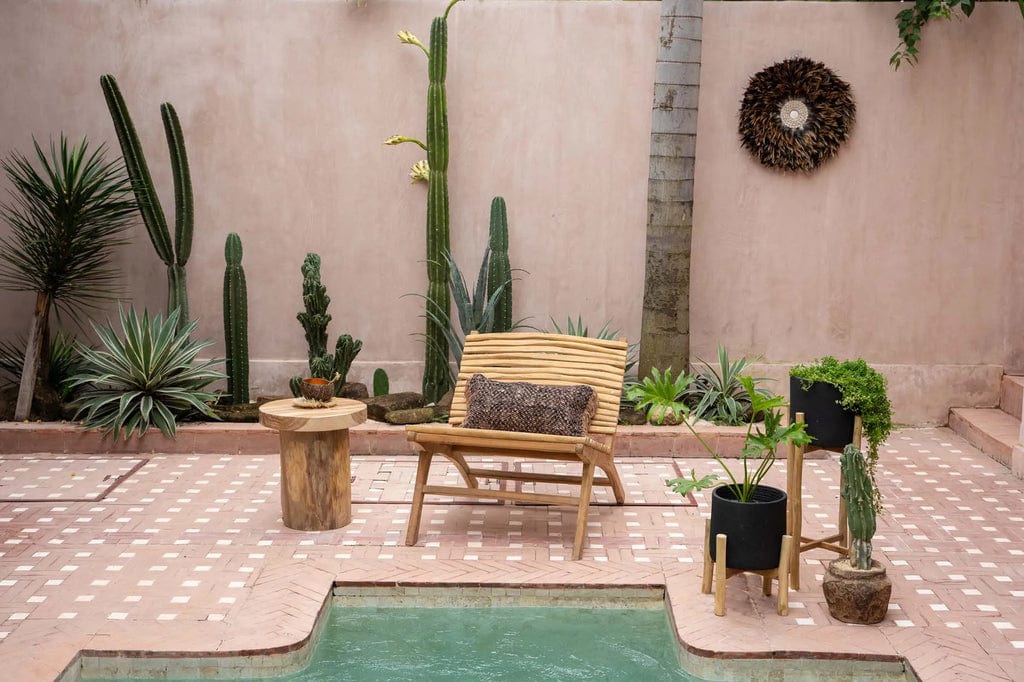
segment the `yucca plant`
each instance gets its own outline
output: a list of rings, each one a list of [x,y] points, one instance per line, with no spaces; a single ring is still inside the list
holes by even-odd
[[[46,369],[45,382],[56,391],[62,402],[67,401],[72,393],[70,379],[81,371],[83,364],[76,337],[59,329],[51,339],[46,355],[48,361],[45,365]],[[0,374],[11,383],[18,384],[24,364],[26,341],[22,336],[14,341],[7,340],[0,342]]]
[[[211,359],[195,364],[198,353],[213,341],[192,341],[190,336],[197,326],[197,321],[190,321],[178,329],[179,310],[175,309],[165,319],[159,314],[151,318],[146,310],[140,319],[133,308],[119,310],[123,340],[109,324],[93,327],[103,346],[103,350],[81,349],[86,368],[73,378],[72,386],[90,386],[91,390],[73,403],[78,407],[76,419],[83,415],[85,429],[99,429],[117,439],[122,433],[126,441],[135,431],[141,436],[154,424],[166,436],[175,437],[176,419],[194,410],[214,419],[218,418],[206,403],[217,398],[215,393],[204,390],[211,383],[226,376],[211,368],[222,359]]]
[[[648,422],[655,424],[663,424],[671,415],[671,420],[676,424],[687,410],[686,406],[682,399],[693,378],[689,375],[681,373],[673,380],[672,369],[668,367],[663,374],[656,368],[652,368],[650,376],[644,378],[641,382],[628,385],[625,391],[625,397],[636,405],[637,410],[646,410]]]
[[[698,368],[693,381],[686,393],[685,398],[693,416],[698,419],[704,419],[720,425],[735,426],[743,424],[748,421],[752,407],[750,395],[740,380],[748,363],[746,358],[740,358],[734,362],[730,361],[727,350],[719,344],[718,351],[718,367],[714,366],[697,357]],[[753,392],[765,398],[771,395],[766,389],[756,387],[757,384],[768,379],[761,377],[751,378],[755,387]]]
[[[83,311],[117,295],[116,271],[109,262],[113,247],[125,242],[119,234],[130,225],[136,206],[121,160],[107,162],[103,145],[90,152],[86,139],[73,147],[62,133],[58,144],[51,142],[48,156],[33,139],[39,170],[22,154],[13,152],[1,164],[12,186],[12,200],[0,206],[0,214],[10,226],[10,234],[0,239],[0,288],[15,291],[35,291],[36,301],[29,330],[14,417],[18,420],[28,419],[39,365],[48,363],[43,353],[48,346],[50,308],[77,320]]]

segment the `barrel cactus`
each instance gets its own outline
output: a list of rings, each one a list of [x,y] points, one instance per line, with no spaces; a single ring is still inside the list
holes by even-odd
[[[841,495],[846,504],[851,539],[850,563],[855,569],[868,570],[872,567],[872,547],[871,542],[876,530],[875,494],[873,481],[863,454],[854,444],[848,444],[841,457],[842,484]]]
[[[175,227],[173,243],[170,236],[164,211],[154,187],[146,159],[132,120],[116,81],[112,75],[101,76],[101,84],[144,224],[158,256],[167,267],[168,287],[168,313],[176,309],[180,310],[178,321],[179,327],[188,323],[189,315],[185,267],[191,252],[194,222],[193,196],[188,161],[181,128],[175,109],[170,103],[161,103],[161,114],[170,153],[175,201]]]
[[[225,245],[225,257],[226,263],[223,288],[223,313],[224,323],[227,388],[232,404],[243,404],[249,402],[249,361],[247,331],[247,295],[245,274],[241,264],[242,256],[242,246],[240,238],[236,233],[229,233]]]
[[[382,368],[378,368],[374,371],[373,378],[373,396],[383,396],[389,394],[389,378],[387,372]]]

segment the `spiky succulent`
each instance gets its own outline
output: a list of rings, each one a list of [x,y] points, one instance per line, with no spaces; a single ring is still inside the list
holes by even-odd
[[[636,403],[636,408],[646,410],[649,423],[660,424],[670,417],[678,423],[679,417],[688,410],[682,399],[686,389],[693,380],[692,376],[681,373],[673,380],[672,369],[668,367],[663,374],[656,368],[652,368],[650,376],[646,377],[640,382],[628,386],[625,391],[626,398]]]
[[[211,368],[222,359],[212,359],[196,363],[197,354],[213,341],[194,341],[189,338],[198,324],[192,320],[178,329],[179,310],[175,309],[165,318],[158,314],[151,318],[146,310],[139,318],[133,308],[118,310],[123,339],[109,324],[93,327],[104,349],[81,348],[85,366],[81,373],[72,378],[72,387],[89,387],[88,391],[74,403],[79,408],[75,418],[82,417],[85,429],[99,429],[117,439],[122,433],[126,441],[135,431],[141,436],[154,425],[166,436],[175,437],[177,418],[191,411],[197,411],[211,418],[217,418],[206,403],[217,397],[205,388],[226,375]]]

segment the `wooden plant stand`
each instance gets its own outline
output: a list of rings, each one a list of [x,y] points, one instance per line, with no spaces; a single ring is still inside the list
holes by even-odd
[[[726,534],[718,534],[714,539],[716,546],[716,561],[711,560],[711,551],[710,518],[705,523],[704,569],[702,577],[702,593],[710,594],[714,583],[714,612],[716,616],[725,616],[725,601],[726,579],[740,573],[753,573],[762,576],[763,594],[767,596],[771,594],[772,579],[777,579],[779,583],[777,599],[777,613],[782,616],[788,615],[789,568],[791,561],[793,538],[788,534],[783,536],[778,566],[770,569],[752,570],[728,568],[726,552],[727,538]]]
[[[819,538],[804,537],[802,530],[802,475],[805,447],[797,447],[790,444],[787,460],[787,531],[796,541],[796,546],[791,558],[790,579],[794,590],[800,590],[800,555],[809,550],[819,548],[828,550],[848,557],[850,548],[847,513],[845,502],[840,495],[837,519],[837,532],[831,535]],[[860,449],[862,441],[862,419],[858,414],[854,421],[853,444]],[[804,413],[797,413],[794,419],[798,422],[804,422]],[[842,451],[837,448],[815,448],[833,451]],[[843,481],[841,473],[839,484],[841,490]]]
[[[259,408],[261,425],[280,431],[281,499],[283,523],[289,528],[306,531],[330,530],[347,526],[351,521],[351,473],[348,428],[366,420],[366,405],[360,401],[334,398],[330,407],[310,409],[295,406],[295,399],[289,398],[266,403]]]

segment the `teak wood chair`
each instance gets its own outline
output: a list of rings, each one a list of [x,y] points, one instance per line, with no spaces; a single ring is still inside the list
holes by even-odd
[[[407,437],[420,452],[406,542],[410,546],[417,542],[425,494],[573,506],[578,508],[572,559],[581,558],[591,494],[594,485],[611,487],[617,505],[624,502],[623,487],[613,460],[613,448],[618,419],[627,347],[626,341],[540,333],[513,333],[489,334],[471,333],[466,340],[448,423],[407,426]],[[548,385],[587,384],[595,389],[598,407],[585,436],[567,436],[461,428],[467,409],[464,386],[475,373],[497,381],[519,381]],[[582,475],[554,474],[474,468],[466,461],[465,454],[581,463]],[[543,483],[569,483],[579,486],[579,495],[547,494],[480,486],[480,478]],[[433,456],[440,455],[451,461],[464,479],[466,487],[426,484]],[[600,469],[605,476],[595,477],[595,469]]]

